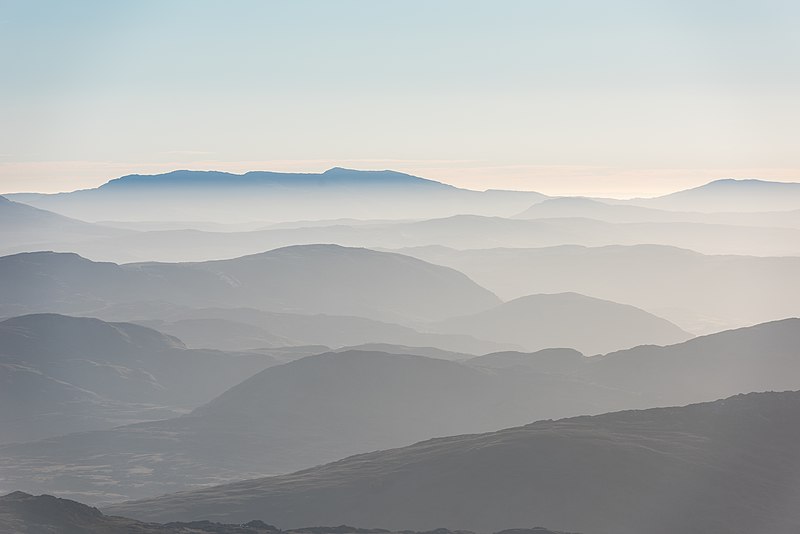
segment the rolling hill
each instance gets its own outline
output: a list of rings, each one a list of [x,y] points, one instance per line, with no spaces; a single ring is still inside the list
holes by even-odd
[[[671,210],[713,212],[735,211],[740,212],[752,212],[800,209],[800,183],[775,182],[753,179],[720,179],[698,187],[650,199],[632,199],[629,203],[644,206]]]
[[[262,371],[186,416],[95,432],[80,433],[29,443],[0,447],[0,491],[23,490],[73,496],[94,504],[149,496],[300,469],[356,453],[399,446],[437,436],[496,430],[535,420],[700,402],[751,391],[800,389],[800,319],[792,319],[697,338],[667,347],[644,346],[599,357],[585,357],[572,350],[548,350],[535,353],[496,353],[460,363],[411,355],[354,350],[311,356]]]
[[[595,297],[633,305],[674,322],[684,329],[697,334],[707,333],[800,315],[800,286],[794,283],[795,273],[800,271],[800,257],[764,257],[705,255],[687,250],[653,245],[595,247],[563,246],[528,249],[503,248],[476,250],[456,250],[443,247],[427,247],[398,250],[404,254],[457,269],[506,300],[537,293],[575,292]]]
[[[452,334],[471,334],[484,339],[498,340],[519,345],[530,351],[536,351],[548,348],[573,348],[589,356],[644,344],[668,345],[688,340],[692,336],[669,322],[635,307],[573,293],[527,295],[475,314],[451,318],[431,326],[436,331]]]
[[[12,248],[36,248],[39,244],[55,242],[68,243],[124,235],[131,232],[125,230],[89,223],[16,202],[0,196],[0,239],[3,249]]]
[[[179,340],[142,326],[124,323],[108,323],[96,319],[71,317],[53,314],[39,314],[12,318],[0,322],[0,424],[0,443],[31,440],[77,431],[112,427],[120,424],[161,418],[188,410],[208,400],[255,373],[278,362],[266,355],[186,349]]]
[[[11,315],[44,311],[67,313],[94,314],[113,304],[155,301],[194,307],[252,307],[274,311],[352,315],[395,322],[440,319],[467,311],[477,311],[498,304],[497,297],[454,270],[402,255],[329,245],[290,246],[236,259],[183,264],[148,263],[119,265],[111,263],[96,263],[76,255],[47,252],[19,254],[0,258],[0,292],[5,296],[0,308],[0,314]]]

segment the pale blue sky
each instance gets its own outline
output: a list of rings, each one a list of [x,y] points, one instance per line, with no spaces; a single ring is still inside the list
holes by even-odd
[[[95,185],[118,175],[181,168],[320,170],[336,165],[363,168],[394,168],[472,188],[506,187],[560,193],[630,195],[673,190],[728,176],[800,181],[800,100],[800,1],[646,1],[411,1],[60,1],[0,1],[0,191],[67,190]]]

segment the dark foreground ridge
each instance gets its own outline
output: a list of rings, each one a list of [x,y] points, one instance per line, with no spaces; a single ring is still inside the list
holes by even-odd
[[[332,527],[310,527],[284,531],[259,519],[241,524],[226,524],[208,521],[175,522],[163,524],[142,522],[122,517],[104,515],[98,509],[70,500],[47,495],[35,496],[18,491],[0,497],[0,532],[19,534],[92,534],[96,533],[113,534],[267,534],[390,534],[390,530],[359,528],[344,525]],[[496,534],[570,534],[537,527],[503,531]],[[401,531],[397,534],[473,534],[466,531],[453,531],[443,528],[428,532]]]
[[[490,533],[522,525],[546,525],[563,530],[599,534],[797,534],[800,530],[800,458],[798,418],[800,411],[800,392],[742,394],[721,400],[682,407],[635,410],[557,420],[546,420],[502,431],[429,440],[406,447],[361,455],[287,475],[263,478],[110,506],[103,511],[153,521],[189,520],[201,515],[220,521],[243,521],[263,516],[284,529],[310,524],[379,525],[386,528],[426,530],[442,526]]]

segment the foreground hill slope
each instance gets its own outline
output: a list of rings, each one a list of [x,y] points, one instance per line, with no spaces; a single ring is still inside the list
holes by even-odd
[[[483,356],[463,363],[370,350],[323,354],[266,369],[186,416],[103,431],[72,434],[56,438],[0,448],[0,491],[55,492],[95,504],[149,496],[246,478],[285,473],[357,453],[400,446],[437,436],[490,431],[543,419],[707,401],[743,392],[800,389],[800,320],[792,319],[698,338],[668,347],[644,346],[599,357],[586,357],[571,349],[550,349],[534,353],[506,352]]]
[[[157,520],[189,518],[200,513],[215,520],[238,521],[259,513],[283,527],[312,523],[356,523],[427,529],[438,525],[487,531],[535,521],[564,529],[609,534],[706,534],[710,532],[745,534],[756,532],[791,534],[800,530],[800,509],[796,505],[800,496],[800,448],[796,447],[800,434],[800,392],[745,394],[723,400],[684,407],[612,413],[599,416],[541,422],[488,434],[458,436],[422,442],[405,448],[360,455],[285,476],[254,480],[109,507],[110,512]]]
[[[16,489],[73,496],[92,503],[117,501],[264,475],[286,473],[353,454],[403,445],[436,436],[493,430],[526,422],[540,417],[574,415],[609,406],[619,409],[637,401],[633,395],[555,375],[523,374],[512,371],[491,371],[455,362],[407,354],[351,350],[311,356],[270,368],[249,378],[187,416],[120,427],[111,430],[80,433],[0,448],[0,491]]]
[[[435,331],[451,334],[471,334],[484,339],[513,343],[532,351],[556,347],[573,348],[589,356],[644,344],[669,345],[687,340],[692,336],[666,320],[634,307],[572,293],[531,295],[506,302],[494,308],[474,314],[449,319],[431,326]]]
[[[286,531],[259,520],[253,520],[246,523],[224,524],[204,520],[185,522],[172,522],[167,524],[147,523],[121,517],[104,515],[98,510],[80,503],[47,495],[35,496],[18,491],[0,497],[0,532],[19,534],[84,534],[390,534],[389,530],[346,526],[326,527],[309,527]],[[569,534],[538,527],[517,529],[499,534]],[[474,534],[461,531],[457,532],[439,528],[435,534]],[[425,534],[404,530],[401,534]]]

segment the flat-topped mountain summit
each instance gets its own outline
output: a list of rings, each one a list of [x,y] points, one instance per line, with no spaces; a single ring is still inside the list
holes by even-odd
[[[96,188],[56,194],[25,193],[8,195],[11,199],[66,215],[92,221],[105,220],[131,221],[154,220],[166,221],[209,220],[220,222],[234,222],[256,220],[276,222],[309,219],[332,219],[350,217],[366,219],[435,217],[467,213],[491,215],[513,215],[546,196],[533,192],[493,191],[473,191],[390,170],[364,171],[340,168],[333,168],[321,173],[290,173],[255,171],[239,174],[215,171],[179,170],[157,175],[129,175],[114,179]]]

